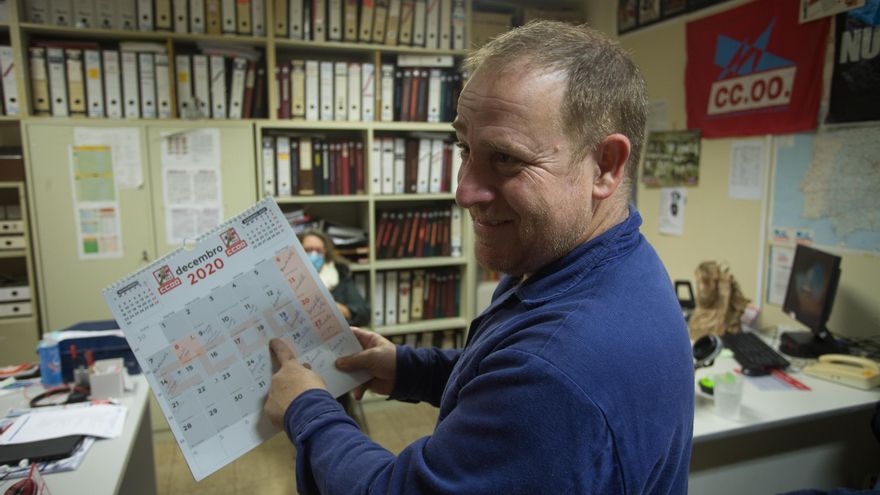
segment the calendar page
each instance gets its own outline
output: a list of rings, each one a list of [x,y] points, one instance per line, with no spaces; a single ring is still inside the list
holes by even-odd
[[[157,399],[195,479],[199,481],[234,460],[278,432],[261,412],[272,377],[268,341],[278,337],[287,343],[301,363],[308,363],[324,380],[331,394],[337,397],[369,379],[365,373],[350,374],[337,371],[333,364],[336,358],[362,349],[273,198],[268,198],[199,238],[192,248],[181,248],[105,289],[102,293],[131,347]]]

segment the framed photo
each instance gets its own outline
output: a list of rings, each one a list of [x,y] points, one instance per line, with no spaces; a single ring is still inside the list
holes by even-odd
[[[664,20],[681,14],[687,12],[687,0],[661,0],[661,15]]]
[[[638,19],[638,25],[643,26],[660,20],[661,5],[661,0],[639,0]]]
[[[638,0],[618,0],[618,34],[624,33],[637,27],[637,8]]]

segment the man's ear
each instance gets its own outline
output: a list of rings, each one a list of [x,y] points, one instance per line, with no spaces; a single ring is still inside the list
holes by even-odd
[[[605,200],[613,194],[624,180],[627,161],[630,155],[631,144],[628,138],[622,134],[616,133],[605,137],[597,146],[594,152],[598,171],[594,181],[592,193],[594,200]]]

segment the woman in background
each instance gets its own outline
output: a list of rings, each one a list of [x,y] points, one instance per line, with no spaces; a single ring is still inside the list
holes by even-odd
[[[362,326],[368,324],[371,312],[370,308],[363,296],[359,293],[351,276],[351,271],[346,261],[336,254],[332,241],[324,232],[316,230],[309,230],[300,234],[300,241],[326,287],[330,292],[343,316],[351,326]]]

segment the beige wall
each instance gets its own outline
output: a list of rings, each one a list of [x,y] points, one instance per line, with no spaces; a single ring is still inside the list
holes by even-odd
[[[655,247],[666,265],[672,278],[693,280],[693,270],[703,260],[715,260],[728,263],[732,272],[740,282],[747,297],[760,303],[762,308],[761,325],[796,326],[796,322],[782,313],[779,307],[766,305],[762,294],[756,294],[758,283],[765,275],[758,272],[759,262],[766,259],[767,248],[761,237],[765,208],[762,202],[729,199],[727,192],[731,139],[703,139],[702,144],[699,185],[688,189],[684,236],[677,237],[658,234],[659,189],[638,188],[638,205],[644,219],[643,233]],[[686,130],[684,75],[686,61],[685,42],[685,26],[688,21],[744,3],[730,2],[701,13],[670,20],[620,37],[621,44],[631,52],[646,78],[650,100],[664,100],[667,105],[667,121],[671,130]],[[832,316],[828,326],[833,332],[848,336],[866,336],[880,333],[880,255],[836,253],[843,255],[841,280]],[[592,26],[616,37],[616,0],[589,0],[585,7],[588,21]]]

